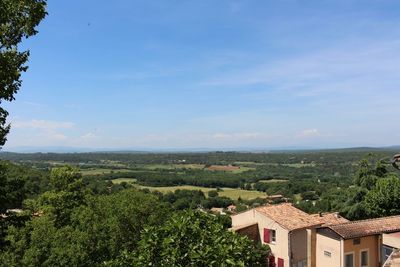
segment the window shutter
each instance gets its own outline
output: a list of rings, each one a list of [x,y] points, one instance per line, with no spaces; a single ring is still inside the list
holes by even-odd
[[[270,255],[269,258],[269,265],[267,266],[272,267],[276,267],[275,261],[275,257],[272,255]]]
[[[278,267],[284,267],[284,260],[280,258],[278,258]]]
[[[265,243],[270,243],[270,229],[264,228],[264,239],[263,239]]]

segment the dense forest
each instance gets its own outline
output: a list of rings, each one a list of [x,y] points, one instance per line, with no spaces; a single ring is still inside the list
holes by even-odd
[[[108,190],[99,195],[89,188],[90,183],[85,183],[78,169],[71,167],[57,167],[48,172],[28,168],[9,163],[3,163],[0,182],[2,192],[0,228],[0,260],[6,266],[143,266],[151,264],[155,266],[186,266],[190,265],[203,266],[264,266],[268,248],[255,246],[249,239],[228,231],[230,220],[229,216],[212,216],[197,210],[197,203],[204,203],[207,197],[200,191],[179,190],[174,193],[164,195],[131,188],[114,191]],[[185,201],[189,201],[193,205],[185,206]]]

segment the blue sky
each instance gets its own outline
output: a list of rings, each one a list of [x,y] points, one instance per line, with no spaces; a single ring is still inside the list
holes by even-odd
[[[49,15],[40,26],[38,35],[24,42],[23,47],[31,50],[28,72],[23,75],[23,85],[14,102],[6,104],[13,127],[4,150],[24,146],[60,146],[98,148],[246,148],[378,146],[400,144],[400,125],[397,120],[400,108],[400,2],[396,0],[268,1],[172,1],[104,1],[84,0],[59,1],[51,0],[47,3]]]

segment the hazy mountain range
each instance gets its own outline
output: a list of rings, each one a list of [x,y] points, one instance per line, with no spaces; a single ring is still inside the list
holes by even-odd
[[[0,151],[1,152],[30,153],[74,153],[97,152],[104,152],[109,153],[113,152],[122,153],[139,153],[158,152],[162,153],[171,152],[199,152],[222,151],[255,152],[254,153],[272,152],[295,151],[314,150],[318,151],[323,150],[356,150],[358,151],[363,150],[367,151],[376,150],[391,150],[400,151],[400,145],[392,145],[394,146],[376,147],[367,147],[369,146],[361,147],[313,147],[291,146],[285,147],[255,148],[241,147],[231,148],[227,147],[223,148],[98,148],[76,147],[60,146],[38,147],[23,146],[19,147],[8,147]]]

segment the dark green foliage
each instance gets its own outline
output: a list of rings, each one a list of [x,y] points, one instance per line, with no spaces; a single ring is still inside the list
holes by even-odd
[[[0,3],[0,104],[4,101],[10,101],[14,100],[14,95],[19,89],[22,82],[20,78],[22,73],[26,71],[28,67],[25,65],[29,56],[29,51],[18,52],[18,46],[24,38],[27,38],[37,33],[36,28],[40,22],[46,15],[46,0],[26,0],[22,1],[8,0],[2,0]],[[10,129],[10,125],[6,124],[8,113],[4,108],[0,106],[0,146],[4,145],[6,141],[6,136]]]
[[[265,261],[269,252],[265,249],[263,254],[255,250],[252,242],[246,237],[235,234],[235,233],[226,231],[222,225],[218,223],[217,219],[204,213],[200,212],[187,211],[173,216],[164,226],[160,227],[148,228],[143,232],[135,261],[135,266],[232,266],[265,266]]]
[[[395,176],[391,176],[391,177],[380,179],[372,190],[368,192],[365,198],[365,205],[370,215],[374,217],[379,217],[395,215],[400,215],[400,178]]]
[[[233,200],[227,197],[209,197],[211,198],[204,199],[201,203],[204,208],[209,209],[214,208],[212,207],[221,208],[225,208],[230,205],[233,204]]]
[[[370,159],[366,158],[362,159],[359,164],[359,169],[357,175],[355,176],[354,183],[357,186],[365,188],[369,190],[374,187],[375,184],[378,179],[383,177],[386,175],[387,171],[383,162],[381,161],[377,161],[374,168],[373,164]]]
[[[78,170],[68,166],[67,167],[55,168],[51,171],[50,179],[50,183],[52,190],[46,192],[39,196],[37,200],[33,202],[29,202],[28,206],[33,212],[37,211],[41,211],[45,213],[53,219],[57,227],[61,227],[70,223],[71,215],[75,208],[85,204],[85,196],[88,192],[84,186]]]
[[[301,193],[301,198],[304,200],[318,200],[319,198],[319,197],[316,193],[315,191],[306,191]]]
[[[312,201],[300,201],[299,203],[295,204],[295,208],[296,207],[310,214],[319,212],[318,208],[314,205]]]
[[[354,186],[332,189],[323,193],[319,202],[318,200],[316,207],[321,211],[339,211],[345,217],[351,220],[357,220],[396,214],[396,210],[399,213],[395,200],[397,199],[395,186],[396,186],[395,180],[392,180],[394,187],[387,190],[381,190],[387,186],[384,184],[390,176],[396,176],[396,174],[391,174],[387,168],[388,164],[382,160],[373,160],[371,154],[360,161],[358,170],[354,178]],[[400,179],[396,177],[392,179]]]
[[[44,173],[39,171],[9,163],[5,161],[0,161],[0,214],[5,215],[7,218],[0,218],[0,248],[5,245],[4,240],[7,228],[12,225],[19,225],[30,218],[25,216],[17,216],[12,212],[6,212],[10,209],[21,209],[23,205],[23,201],[28,197],[36,196],[40,193],[45,191],[48,187],[48,176]]]
[[[232,227],[232,220],[230,216],[228,215],[220,215],[220,214],[216,216],[218,223],[222,224],[225,229],[228,229]]]
[[[179,189],[174,192],[169,192],[163,195],[162,194],[159,196],[161,200],[170,203],[175,210],[177,210],[190,209],[188,208],[194,209],[200,206],[200,205],[205,198],[204,194],[202,191],[198,190],[181,190]]]
[[[0,163],[0,214],[5,213],[7,209],[20,208],[25,197],[24,184],[24,180],[20,178],[12,178],[8,176],[8,166],[3,163]]]
[[[153,195],[131,190],[126,190],[121,192],[107,196],[87,196],[84,203],[75,207],[69,212],[69,219],[61,224],[59,220],[53,219],[58,216],[52,212],[56,209],[50,209],[46,205],[44,214],[38,218],[34,218],[21,227],[13,226],[9,228],[7,238],[8,244],[0,258],[8,266],[94,266],[121,256],[122,251],[134,251],[140,238],[140,232],[146,226],[161,225],[171,211]]]
[[[207,193],[208,195],[208,197],[217,197],[218,195],[218,191],[216,190],[212,190]]]

